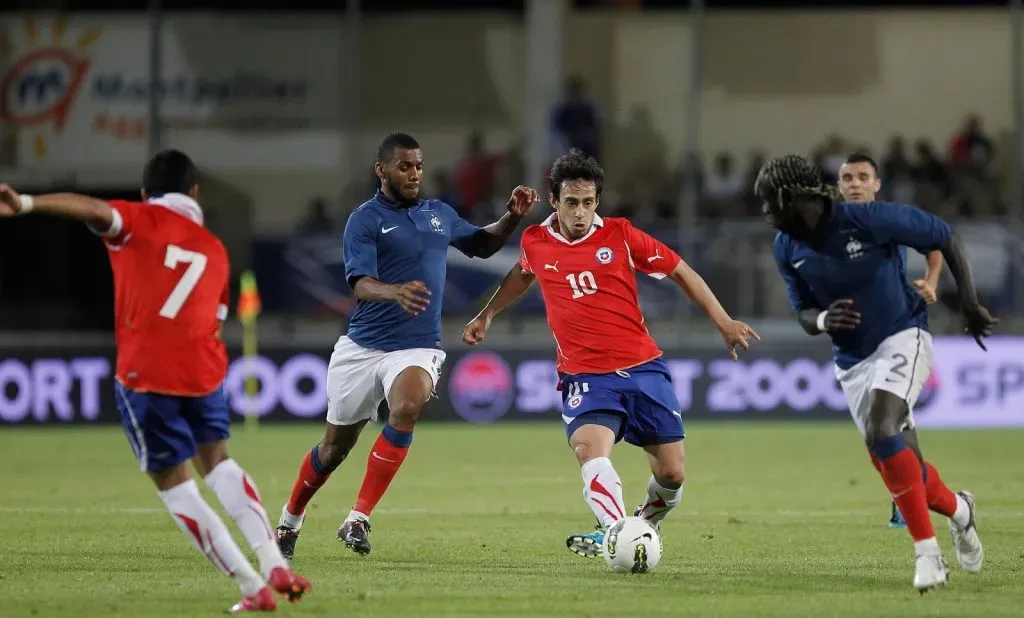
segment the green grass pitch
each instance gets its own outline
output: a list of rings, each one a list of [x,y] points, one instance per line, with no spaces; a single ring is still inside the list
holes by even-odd
[[[845,424],[688,424],[687,483],[682,504],[663,525],[665,554],[658,568],[647,575],[614,575],[600,561],[580,558],[564,548],[566,534],[591,528],[593,517],[583,502],[578,470],[558,423],[484,426],[426,424],[418,428],[411,455],[373,518],[373,552],[365,558],[353,554],[335,540],[335,530],[352,503],[375,429],[369,427],[361,444],[312,503],[293,566],[313,581],[314,591],[297,605],[282,605],[282,616],[699,616],[703,617],[902,616],[1024,616],[1024,469],[1020,457],[1024,431],[926,431],[921,446],[952,488],[969,488],[978,496],[978,527],[986,547],[986,569],[978,576],[966,576],[955,566],[944,520],[933,519],[954,574],[946,588],[920,597],[912,588],[912,548],[906,531],[888,529],[889,500],[852,426]],[[237,589],[196,552],[171,521],[147,479],[137,469],[120,428],[51,429],[4,429],[0,440],[0,616],[215,616],[238,599]],[[231,452],[256,479],[274,524],[304,452],[321,437],[320,425],[264,426],[252,433],[237,426]],[[641,451],[622,444],[614,455],[630,508],[641,500],[648,474]]]

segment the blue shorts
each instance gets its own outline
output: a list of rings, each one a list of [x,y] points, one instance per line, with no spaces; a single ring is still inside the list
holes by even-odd
[[[564,375],[561,380],[563,409],[562,415],[568,437],[582,425],[595,423],[608,426],[616,433],[616,442],[623,440],[638,447],[676,442],[685,438],[681,411],[668,368],[663,359],[659,358],[627,370],[603,374]]]
[[[230,427],[230,415],[226,397],[223,387],[204,397],[185,397],[133,391],[124,387],[120,382],[115,381],[115,398],[125,432],[143,471],[158,471],[176,466],[189,460],[197,454],[197,446],[228,439]]]

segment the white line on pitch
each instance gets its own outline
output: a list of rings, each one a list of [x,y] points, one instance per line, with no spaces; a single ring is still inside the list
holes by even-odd
[[[793,518],[862,517],[873,517],[886,509],[872,510],[811,510],[807,511],[791,510],[770,510],[748,511],[744,510],[724,511],[689,510],[681,507],[672,517],[680,517]],[[90,515],[159,515],[168,513],[165,509],[154,507],[50,507],[46,506],[32,507],[21,507],[0,505],[0,515],[5,514],[19,515],[24,514],[56,515],[61,514]],[[497,510],[489,511],[417,508],[376,509],[378,514],[403,516],[412,515],[435,516],[505,516],[510,515],[533,516],[543,513],[557,513],[557,511],[525,510],[521,509]],[[979,514],[980,518],[1016,519],[1024,517],[1024,511],[998,510],[981,510]]]

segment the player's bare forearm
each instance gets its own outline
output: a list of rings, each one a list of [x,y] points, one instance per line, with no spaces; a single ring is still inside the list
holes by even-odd
[[[524,218],[508,211],[501,219],[482,228],[475,239],[475,249],[474,253],[477,257],[486,258],[493,256],[505,246]]]
[[[729,322],[731,318],[701,276],[682,260],[668,276],[680,286],[691,301],[701,308],[717,327],[721,328]]]
[[[958,287],[961,304],[965,307],[976,307],[979,303],[971,269],[962,241],[956,231],[953,230],[945,246],[940,249],[942,255]]]
[[[520,265],[516,264],[511,269],[480,313],[480,315],[492,318],[519,299],[530,287],[536,279],[535,274],[524,272]]]
[[[925,276],[925,280],[933,289],[937,289],[944,262],[941,251],[930,251],[927,256],[927,266]]]
[[[818,318],[822,310],[818,308],[810,308],[801,311],[797,314],[799,325],[810,335],[815,336],[821,334],[823,332],[818,326]]]
[[[392,284],[388,284],[367,276],[363,276],[358,279],[354,287],[355,294],[359,300],[370,302],[394,302],[396,298],[399,286]]]
[[[107,202],[99,199],[83,195],[68,193],[56,193],[33,196],[33,212],[75,219],[84,222],[99,232],[103,232],[109,229],[113,223],[113,210]]]

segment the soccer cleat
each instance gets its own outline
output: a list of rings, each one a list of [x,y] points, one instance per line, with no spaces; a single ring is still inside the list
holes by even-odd
[[[281,525],[277,527],[276,531],[277,535],[277,543],[283,557],[290,563],[293,557],[297,539],[300,533],[300,529],[296,529]]]
[[[289,569],[278,567],[272,570],[268,579],[269,588],[270,587],[293,603],[297,602],[301,599],[303,595],[311,590],[311,584],[307,579],[299,576]]]
[[[892,511],[890,519],[888,525],[892,528],[906,528],[906,523],[895,502],[892,502]]]
[[[982,568],[984,557],[983,547],[977,532],[975,521],[975,502],[974,497],[970,492],[960,491],[957,495],[963,499],[969,507],[969,522],[962,530],[950,517],[948,524],[956,558],[964,572],[974,574],[978,573]]]
[[[346,547],[361,555],[366,555],[370,553],[371,549],[369,538],[369,534],[371,529],[370,524],[367,520],[361,519],[353,519],[345,521],[339,529],[337,537],[339,542],[343,542]]]
[[[939,587],[947,583],[949,575],[949,569],[947,563],[941,554],[929,554],[916,556],[915,571],[913,585],[921,594]]]
[[[633,512],[633,517],[641,517],[644,510],[645,505],[641,504],[636,507]],[[645,518],[652,526],[660,535],[660,522],[653,522]]]
[[[229,613],[268,612],[272,612],[277,610],[277,601],[270,587],[265,586],[254,595],[247,596],[230,608]]]
[[[601,554],[606,530],[602,525],[598,524],[593,532],[585,534],[578,534],[570,535],[566,540],[566,545],[568,549],[581,556],[589,558],[595,557]]]

